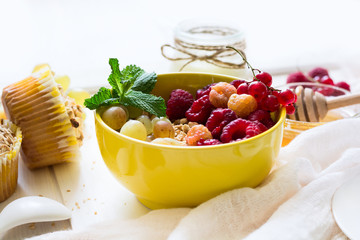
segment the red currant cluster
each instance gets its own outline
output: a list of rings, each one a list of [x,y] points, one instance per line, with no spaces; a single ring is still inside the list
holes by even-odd
[[[246,59],[244,55],[235,48],[229,47],[236,51],[243,59],[251,70],[253,75],[253,79],[250,83],[243,80],[238,81],[244,81],[238,84],[237,90],[237,94],[250,94],[257,100],[259,108],[268,111],[273,112],[279,109],[280,105],[285,106],[287,114],[294,114],[295,110],[294,104],[297,100],[297,97],[295,93],[289,89],[282,91],[275,89],[271,87],[272,83],[272,76],[266,72],[262,72],[258,70],[253,68]],[[255,71],[258,71],[259,73],[255,75]]]
[[[299,72],[291,73],[287,78],[287,83],[305,83],[301,85],[305,86],[303,87],[311,87],[308,85],[306,85],[306,83],[319,83],[331,86],[339,87],[348,91],[350,91],[350,85],[347,83],[343,81],[336,83],[333,80],[330,76],[328,70],[324,68],[318,67],[316,67],[307,73],[307,75],[300,71]],[[335,89],[331,87],[318,87],[310,86],[314,89],[312,90],[319,92],[325,96],[337,96],[342,95],[345,93],[343,92]]]
[[[260,73],[256,74],[251,82],[248,82],[244,80],[235,80],[233,83],[234,86],[238,85],[237,90],[237,94],[247,94],[251,95],[255,98],[258,103],[259,108],[271,112],[277,111],[281,105],[286,107],[287,114],[292,114],[295,112],[295,108],[293,104],[297,101],[297,97],[295,93],[289,89],[282,91],[275,89],[271,87],[272,81],[272,77],[269,73],[265,72]]]

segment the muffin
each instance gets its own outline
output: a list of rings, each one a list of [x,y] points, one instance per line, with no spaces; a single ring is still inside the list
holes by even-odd
[[[0,202],[5,200],[12,195],[15,190],[17,185],[18,169],[18,157],[20,149],[22,138],[21,130],[14,124],[7,120],[1,119],[0,126]]]
[[[21,128],[23,135],[23,141],[21,149],[21,154],[25,164],[28,168],[33,169],[74,160],[76,157],[83,138],[82,127],[83,129],[83,114],[80,106],[75,103],[75,101],[68,97],[61,91],[61,87],[55,82],[53,73],[49,67],[43,67],[39,71],[35,72],[28,78],[5,87],[2,94],[2,101],[7,118]]]

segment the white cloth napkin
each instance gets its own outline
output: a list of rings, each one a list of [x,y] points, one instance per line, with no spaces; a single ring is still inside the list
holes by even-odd
[[[195,239],[250,239],[347,239],[335,222],[331,210],[331,199],[336,189],[346,181],[360,174],[360,119],[346,119],[332,122],[305,132],[292,141],[288,146],[281,149],[277,163],[272,172],[261,185],[254,189],[248,188],[235,189],[220,195],[208,201],[193,209],[184,208],[178,209],[155,210],[137,219],[107,222],[79,231],[62,231],[31,238],[32,240],[43,239],[87,239],[167,239],[172,240]]]

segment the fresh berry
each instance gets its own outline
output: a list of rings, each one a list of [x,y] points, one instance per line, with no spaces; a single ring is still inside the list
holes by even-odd
[[[197,142],[197,146],[215,145],[218,145],[223,143],[221,142],[217,139],[201,139]]]
[[[248,84],[247,82],[240,84],[237,89],[237,94],[248,94],[248,87],[249,89]]]
[[[248,120],[253,121],[258,121],[265,125],[268,128],[272,127],[275,123],[271,118],[270,113],[267,111],[260,109],[258,109],[250,114],[247,118]]]
[[[198,99],[205,95],[209,95],[209,94],[211,90],[211,86],[215,85],[215,83],[211,83],[213,84],[210,84],[206,86],[201,89],[198,89],[196,93],[196,99]]]
[[[261,101],[261,105],[262,109],[268,111],[273,112],[278,110],[280,106],[280,104],[277,97],[273,95],[268,95]]]
[[[335,90],[333,88],[329,87],[320,87],[315,90],[315,91],[320,93],[324,95],[325,96],[332,96]]]
[[[260,122],[268,128],[268,129],[274,126],[275,124],[275,122],[270,118],[266,119],[265,119]]]
[[[318,76],[318,77],[329,76],[328,70],[324,68],[318,67],[316,68],[315,68],[308,72],[308,75],[312,78],[314,78]]]
[[[173,120],[180,119],[185,117],[185,112],[190,108],[194,101],[193,96],[188,92],[184,90],[180,89],[176,89],[171,92],[170,97],[167,103],[166,115],[167,115],[169,119],[173,121]]]
[[[233,94],[229,99],[228,104],[228,108],[235,112],[238,117],[243,118],[247,117],[250,113],[257,109],[258,105],[256,99],[252,96],[248,94],[243,94],[239,95],[237,94]]]
[[[343,81],[336,83],[335,86],[338,87],[342,88],[348,91],[350,91],[350,85]]]
[[[226,143],[233,141],[241,140],[247,138],[254,136],[263,132],[267,130],[267,129],[264,125],[259,122],[256,121],[254,122],[240,118],[238,118],[225,126],[222,133],[220,138],[221,142]]]
[[[259,81],[254,81],[249,84],[248,94],[249,93],[251,95],[259,102],[267,95],[267,88],[265,84]]]
[[[187,133],[186,137],[185,138],[187,144],[192,146],[196,146],[198,141],[201,139],[211,139],[212,137],[211,132],[203,125],[199,124],[192,127],[190,129]]]
[[[256,78],[262,82],[267,86],[270,87],[272,84],[272,77],[269,73],[265,72],[263,72],[258,74],[257,73]]]
[[[319,79],[319,83],[330,85],[334,86],[334,83],[332,79],[328,76],[324,76]]]
[[[153,134],[155,138],[174,138],[175,134],[175,131],[173,125],[167,121],[163,120],[160,120],[156,122],[153,127]]]
[[[280,104],[283,104],[281,105],[285,106],[289,104],[294,103],[296,99],[296,97],[294,93],[294,92],[289,89],[284,90],[286,91],[281,91],[278,95],[277,97]]]
[[[220,82],[213,86],[211,86],[211,90],[209,95],[209,99],[212,105],[218,108],[223,108],[227,106],[227,104],[229,97],[237,91],[235,87],[232,85],[228,83],[224,82]]]
[[[206,127],[210,130],[213,137],[214,138],[220,138],[220,137],[223,127],[229,123],[237,118],[235,112],[227,108],[219,108],[212,111],[212,112],[206,123]]]
[[[190,108],[186,111],[185,115],[189,122],[190,121],[205,124],[212,111],[215,107],[210,103],[209,96],[205,95],[200,98],[194,101]]]
[[[285,107],[286,109],[286,113],[290,115],[295,113],[295,108],[293,104],[290,104]]]
[[[288,75],[286,82],[286,83],[290,84],[288,83],[306,82],[311,82],[311,80],[310,80],[301,72],[294,72],[296,73],[292,73]]]
[[[245,83],[246,83],[246,81],[241,79],[236,79],[238,80],[234,80],[231,82],[229,83],[232,85],[237,89],[240,84]]]
[[[250,114],[247,118],[248,120],[253,121],[257,121],[261,122],[262,120],[270,118],[270,114],[269,112],[264,110],[259,109],[255,111]]]
[[[257,121],[252,121],[246,129],[246,138],[249,138],[257,135],[267,130],[268,128],[264,125],[261,123]]]

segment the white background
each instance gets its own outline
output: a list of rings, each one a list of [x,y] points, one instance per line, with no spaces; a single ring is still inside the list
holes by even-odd
[[[160,52],[161,44],[172,43],[174,26],[181,21],[189,18],[204,17],[224,20],[236,23],[246,34],[248,59],[257,67],[264,70],[306,64],[320,65],[330,61],[345,62],[357,68],[360,64],[360,13],[360,0],[327,1],[323,0],[311,0],[295,1],[275,0],[271,1],[259,0],[246,1],[240,0],[203,1],[187,0],[178,1],[112,0],[97,1],[91,0],[14,0],[8,1],[0,0],[0,84],[4,85],[25,78],[31,71],[34,65],[41,63],[49,63],[55,72],[69,75],[72,80],[72,87],[96,86],[105,82],[109,73],[108,57],[117,57],[121,65],[136,64],[148,71],[160,73],[169,71],[169,61],[163,58]]]

